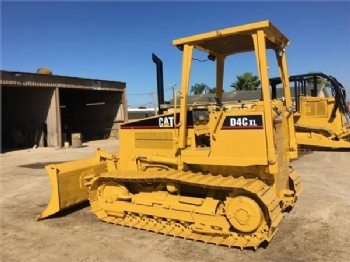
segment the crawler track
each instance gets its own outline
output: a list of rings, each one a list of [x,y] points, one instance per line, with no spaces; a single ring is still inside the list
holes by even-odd
[[[248,248],[252,248],[257,249],[260,244],[265,241],[270,241],[273,237],[283,216],[280,206],[280,200],[269,186],[257,179],[234,178],[230,176],[226,177],[220,175],[216,176],[209,174],[196,173],[176,171],[151,171],[139,172],[137,171],[123,172],[116,171],[103,174],[98,178],[93,181],[90,191],[90,202],[94,213],[103,221],[115,224],[173,236],[176,237],[231,247]],[[163,219],[154,215],[145,215],[141,213],[125,212],[121,215],[116,215],[101,208],[98,199],[99,196],[98,187],[107,181],[124,182],[173,182],[187,184],[194,186],[210,188],[220,190],[228,190],[229,192],[244,191],[255,197],[263,206],[267,225],[257,232],[247,233],[239,233],[232,230],[228,233],[214,233],[198,232],[192,228],[190,224],[175,220]],[[118,204],[119,199],[115,204]]]

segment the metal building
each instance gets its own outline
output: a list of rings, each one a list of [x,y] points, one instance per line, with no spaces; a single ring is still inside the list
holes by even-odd
[[[1,70],[1,148],[1,152],[7,149],[40,146],[61,147],[65,141],[70,141],[71,133],[81,133],[85,141],[106,138],[117,129],[118,124],[127,121],[127,107],[125,91],[126,84],[122,82],[53,75],[50,70],[38,70],[38,73],[33,73],[6,71]]]

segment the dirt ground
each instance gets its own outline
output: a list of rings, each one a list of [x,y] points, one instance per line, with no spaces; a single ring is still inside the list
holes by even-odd
[[[92,156],[97,147],[101,147],[110,152],[118,151],[118,140],[101,140],[84,144],[84,148],[68,149],[42,148],[14,151],[0,155],[1,165],[0,187],[1,185],[1,220],[0,261],[18,261],[87,261],[245,261],[350,261],[350,152],[311,152],[303,155],[291,164],[302,178],[304,191],[295,207],[290,213],[286,213],[277,233],[271,243],[257,251],[233,249],[165,236],[143,231],[115,226],[99,221],[91,211],[89,206],[85,206],[73,212],[65,213],[57,217],[37,222],[37,217],[45,208],[50,198],[51,190],[49,179],[43,167],[47,164]]]

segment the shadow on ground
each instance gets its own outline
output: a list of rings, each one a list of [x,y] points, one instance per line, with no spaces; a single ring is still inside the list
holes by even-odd
[[[30,164],[18,166],[19,167],[21,167],[33,169],[42,169],[46,166],[48,165],[57,164],[64,163],[64,161],[59,161],[61,162],[41,162]],[[66,160],[65,162],[67,162]]]

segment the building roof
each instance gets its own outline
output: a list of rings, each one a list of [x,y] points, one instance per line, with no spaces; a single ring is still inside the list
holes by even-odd
[[[35,73],[15,71],[0,70],[1,75],[0,82],[1,86],[18,87],[18,86],[29,87],[40,87],[44,88],[51,87],[83,89],[94,90],[117,91],[124,91],[126,84],[125,82],[86,78],[66,76],[41,74]]]
[[[261,89],[258,90],[240,91],[227,92],[222,94],[222,102],[243,101],[249,101],[260,100],[261,98]],[[216,94],[202,94],[200,95],[189,95],[188,98],[188,104],[190,104],[202,102],[215,102],[215,98]],[[285,95],[282,88],[277,88],[277,98],[281,98]],[[311,91],[313,88],[313,86],[307,86],[306,89],[306,95],[311,95]],[[294,87],[291,87],[291,94],[292,98],[294,98],[295,90],[294,92]],[[173,99],[171,99],[169,103],[173,104]]]

